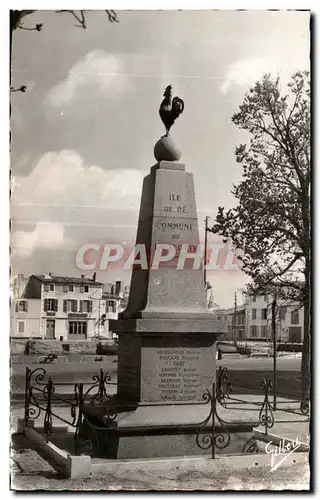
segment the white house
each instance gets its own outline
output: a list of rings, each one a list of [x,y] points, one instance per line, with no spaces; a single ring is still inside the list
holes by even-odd
[[[12,329],[11,333],[13,337],[16,331],[22,333],[23,327],[21,322],[23,314],[26,322],[24,337],[36,337],[44,339],[68,340],[82,340],[92,337],[95,333],[96,325],[100,316],[100,306],[103,284],[95,280],[95,274],[92,278],[84,277],[66,277],[49,275],[30,275],[21,298],[18,302],[27,304],[27,310],[18,312],[13,304],[12,319]],[[38,314],[37,320],[34,316]]]
[[[272,339],[272,301],[273,299],[271,295],[263,295],[246,299],[246,324],[247,338],[254,339]],[[299,305],[278,299],[276,306],[276,337],[277,341],[286,342],[302,342],[303,338],[303,330],[304,310]]]
[[[42,338],[40,332],[41,300],[36,298],[26,299],[21,299],[17,298],[12,300],[11,309],[10,333],[12,338],[31,338],[38,339]]]

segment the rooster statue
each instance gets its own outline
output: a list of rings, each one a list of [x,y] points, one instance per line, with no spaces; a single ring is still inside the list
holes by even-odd
[[[166,128],[166,136],[168,136],[170,129],[175,121],[184,110],[184,102],[181,98],[177,97],[172,98],[172,84],[166,87],[164,94],[164,98],[160,105],[159,112],[161,119],[164,124]]]

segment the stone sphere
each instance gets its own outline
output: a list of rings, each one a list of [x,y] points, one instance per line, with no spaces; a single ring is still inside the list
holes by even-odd
[[[164,136],[156,142],[154,149],[154,156],[158,162],[163,161],[177,161],[181,158],[181,153],[179,149],[175,145],[173,141],[170,136]]]

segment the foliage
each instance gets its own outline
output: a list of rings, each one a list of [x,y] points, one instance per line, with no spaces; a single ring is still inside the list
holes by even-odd
[[[209,230],[232,240],[234,246],[240,253],[239,257],[243,271],[252,278],[251,293],[262,293],[276,289],[281,291],[281,295],[303,303],[305,299],[305,278],[306,264],[310,258],[310,88],[308,72],[301,71],[294,74],[288,85],[289,92],[285,95],[281,95],[279,78],[274,79],[269,75],[265,75],[246,95],[238,113],[233,114],[232,121],[250,134],[249,144],[240,144],[236,149],[236,160],[243,165],[243,180],[233,189],[233,193],[238,202],[237,207],[229,210],[219,207],[215,225]]]

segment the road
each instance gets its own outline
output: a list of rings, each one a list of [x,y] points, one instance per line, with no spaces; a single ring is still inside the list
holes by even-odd
[[[99,372],[101,367],[105,373],[111,374],[111,382],[116,382],[117,378],[117,356],[110,356],[107,362],[70,363],[48,364],[32,364],[28,365],[16,364],[12,365],[11,373],[11,377],[13,392],[23,392],[24,388],[26,365],[33,369],[40,368],[44,368],[48,376],[51,375],[54,382],[59,383],[70,383],[71,386],[77,382],[85,382],[83,383],[93,382],[92,377]],[[263,358],[259,359],[243,357],[243,358],[228,356],[221,360],[217,361],[217,366],[227,367],[230,372],[250,372],[254,373],[259,372],[272,372],[273,368],[273,362],[272,358]],[[299,372],[301,362],[300,358],[281,358],[277,359],[277,372]]]

